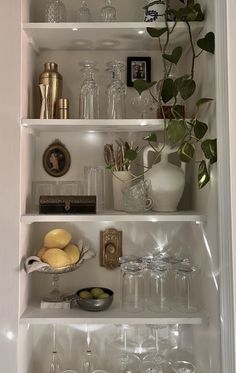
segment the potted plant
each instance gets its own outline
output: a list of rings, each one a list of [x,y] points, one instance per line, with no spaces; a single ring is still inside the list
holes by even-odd
[[[177,10],[170,7],[170,0],[166,0],[166,6],[164,16],[165,21],[157,28],[146,28],[151,38],[155,38],[159,41],[164,73],[162,79],[157,82],[148,82],[144,80],[135,80],[134,87],[140,95],[147,90],[158,104],[164,125],[162,136],[154,132],[147,135],[144,139],[149,145],[144,150],[144,163],[141,174],[133,175],[130,170],[130,180],[148,176],[152,183],[152,198],[154,202],[153,211],[175,211],[184,190],[185,178],[185,165],[190,162],[198,163],[198,182],[199,188],[203,188],[210,180],[210,166],[217,161],[217,148],[216,139],[207,138],[208,124],[199,119],[202,106],[209,105],[213,98],[205,97],[199,97],[196,101],[195,110],[191,118],[185,119],[183,107],[188,105],[188,101],[194,94],[198,84],[195,78],[195,66],[202,53],[214,54],[214,32],[209,32],[203,37],[195,41],[192,33],[190,21],[203,21],[204,15],[200,5],[193,0],[178,0],[182,4]],[[183,47],[177,44],[173,48],[172,37],[176,26],[179,21],[185,22],[191,53],[191,62],[187,69],[186,73],[180,76],[174,77],[172,73],[173,67],[178,65],[183,53]],[[140,148],[129,147],[125,150],[123,160],[124,165],[129,165],[129,171],[133,163],[138,163],[137,159]],[[168,162],[168,154],[176,150],[181,164],[181,168],[174,166]],[[150,165],[147,161],[147,154],[151,149],[155,154],[154,159]],[[201,158],[195,156],[200,150]],[[168,21],[174,19],[173,23]],[[181,97],[181,104],[178,102]]]
[[[200,5],[193,0],[179,0],[183,5],[178,10],[170,8],[170,1],[166,0],[166,10],[164,15],[165,21],[165,26],[158,28],[147,28],[150,37],[158,39],[162,57],[162,61],[164,69],[164,75],[161,81],[148,83],[143,80],[136,80],[133,85],[140,95],[143,91],[148,90],[153,98],[160,106],[162,113],[164,124],[164,146],[178,146],[178,154],[180,161],[187,163],[193,160],[196,152],[196,148],[201,148],[202,154],[202,160],[195,160],[198,164],[198,182],[199,188],[203,187],[210,181],[210,174],[209,169],[211,165],[217,161],[217,156],[216,139],[207,139],[208,124],[198,119],[201,108],[211,102],[212,98],[201,97],[196,102],[196,109],[191,119],[186,119],[183,114],[181,106],[178,103],[178,97],[181,97],[182,101],[187,104],[188,100],[195,92],[197,85],[195,78],[195,65],[198,59],[203,52],[214,54],[214,34],[210,31],[203,37],[194,42],[191,27],[190,21],[201,21],[205,18]],[[172,49],[171,53],[168,53],[171,37],[178,21],[185,22],[191,49],[191,65],[185,74],[174,79],[171,77],[172,68],[178,64],[182,56],[183,48],[178,45]],[[158,137],[156,133],[152,133],[144,138],[155,150],[155,143],[158,143]],[[127,161],[134,162],[138,154],[136,150],[130,149],[124,154]],[[174,100],[174,102],[171,108],[172,118],[168,120],[165,110],[165,105]],[[155,158],[155,163],[163,150],[163,146],[161,150],[156,150],[157,154]],[[169,24],[168,19],[176,19]],[[150,169],[152,165],[147,168]]]

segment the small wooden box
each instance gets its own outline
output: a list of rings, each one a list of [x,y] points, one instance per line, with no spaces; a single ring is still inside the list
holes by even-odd
[[[70,196],[68,195],[64,196],[62,195],[58,196],[54,196],[48,195],[50,196],[40,196],[39,203],[39,214],[96,214],[96,196]]]

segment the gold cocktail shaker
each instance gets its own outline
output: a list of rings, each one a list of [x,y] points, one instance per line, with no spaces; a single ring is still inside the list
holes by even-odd
[[[47,85],[49,86],[48,99],[48,119],[52,119],[57,117],[57,103],[58,99],[62,97],[63,80],[61,74],[58,73],[58,65],[53,62],[49,62],[44,64],[44,72],[40,75],[39,80],[39,84]]]

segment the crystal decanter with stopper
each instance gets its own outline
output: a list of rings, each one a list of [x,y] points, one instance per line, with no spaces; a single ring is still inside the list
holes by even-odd
[[[101,20],[104,22],[115,22],[116,20],[116,8],[112,6],[112,4],[111,0],[105,0],[105,5],[101,10]]]
[[[86,1],[82,1],[82,3],[77,13],[77,21],[80,22],[91,22],[92,20],[92,18],[91,13]]]
[[[124,119],[126,115],[125,112],[125,105],[126,87],[122,79],[122,73],[124,70],[124,64],[119,61],[112,61],[107,64],[107,69],[111,74],[111,82],[108,86],[107,91],[107,100],[108,104],[107,111],[107,115],[108,119]]]
[[[79,111],[79,115],[80,119],[99,119],[99,88],[95,80],[95,75],[96,69],[94,61],[85,61],[84,63],[80,64],[82,67],[81,71],[84,73],[84,80],[80,90]]]
[[[63,0],[49,0],[46,6],[45,13],[45,22],[56,23],[65,22],[66,20],[66,8],[62,1]]]

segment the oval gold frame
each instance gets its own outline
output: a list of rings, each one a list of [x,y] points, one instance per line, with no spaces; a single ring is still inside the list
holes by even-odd
[[[70,167],[71,163],[71,159],[70,154],[66,147],[61,142],[57,141],[52,144],[50,144],[44,152],[43,155],[43,166],[45,171],[51,176],[56,177],[60,177],[66,174],[68,171]]]

